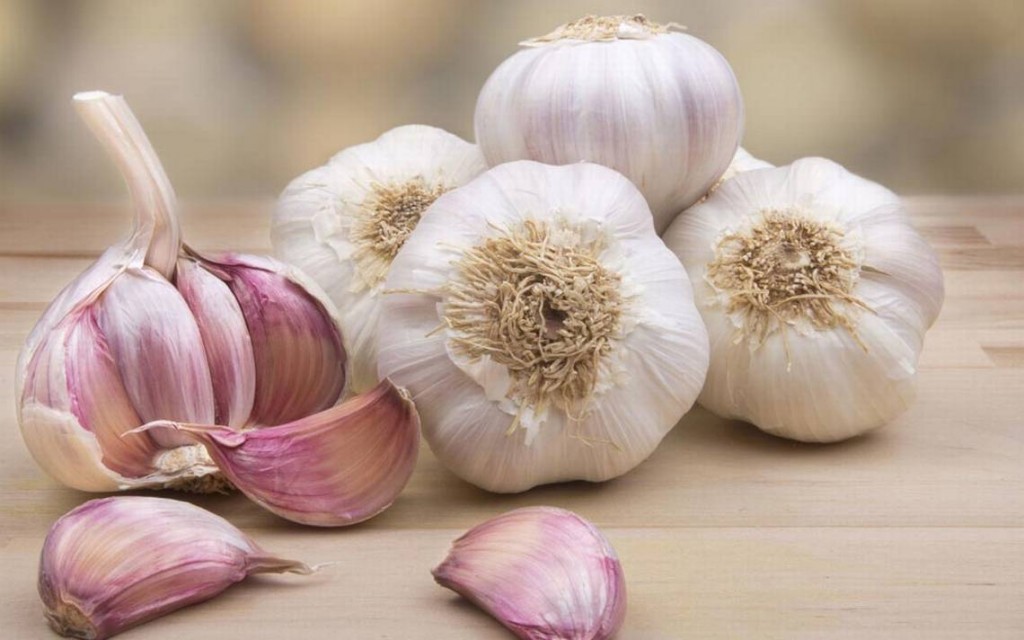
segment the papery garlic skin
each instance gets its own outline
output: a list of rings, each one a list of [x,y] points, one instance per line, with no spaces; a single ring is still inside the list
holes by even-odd
[[[770,163],[754,156],[741,146],[736,152],[726,171],[721,175],[719,182],[715,184],[716,189],[722,183],[742,173],[757,169],[772,168],[775,166]]]
[[[567,164],[580,161],[595,162],[619,171],[640,188],[652,210],[657,232],[661,233],[678,213],[702,198],[727,168],[742,138],[744,111],[738,83],[727,61],[718,51],[700,39],[651,22],[640,16],[614,16],[602,18],[590,17],[565,25],[551,35],[522,43],[527,46],[504,61],[492,74],[479,94],[475,115],[475,135],[490,167],[513,160],[528,159],[553,164]]]
[[[706,200],[680,216],[663,237],[667,245],[679,256],[694,283],[696,299],[711,339],[711,365],[699,403],[721,416],[749,421],[770,433],[802,441],[827,442],[845,439],[884,425],[908,407],[913,398],[917,364],[926,331],[937,318],[944,297],[943,278],[936,254],[912,227],[900,199],[888,189],[857,176],[825,158],[805,158],[785,167],[749,171],[727,181]],[[775,268],[778,286],[792,289],[763,290],[761,294],[774,300],[768,310],[749,306],[751,284],[738,288],[723,285],[722,274],[758,252],[764,261],[749,273],[764,274]],[[729,254],[739,241],[781,230],[791,234],[789,242],[744,249],[745,257]],[[800,233],[815,237],[815,250],[791,238]]]
[[[44,543],[39,566],[38,587],[49,625],[62,636],[100,640],[188,605],[206,600],[250,575],[260,573],[312,573],[312,566],[271,555],[226,520],[189,503],[160,498],[122,496],[89,501],[61,517],[51,528]]]
[[[437,199],[391,265],[381,324],[380,375],[411,391],[423,421],[424,436],[442,463],[466,480],[491,491],[515,493],[539,484],[580,479],[600,482],[623,474],[644,460],[693,403],[703,383],[708,355],[705,329],[691,300],[692,291],[684,270],[655,234],[643,196],[622,176],[600,165],[585,163],[558,167],[522,160],[494,168],[468,184]],[[502,348],[502,335],[517,345]]]
[[[128,238],[111,248],[54,299],[28,337],[18,360],[16,382],[19,424],[29,452],[49,475],[75,489],[97,491],[171,487],[199,492],[224,488],[203,448],[173,431],[125,435],[140,424],[160,419],[196,423],[220,423],[238,427],[289,421],[334,405],[345,386],[346,354],[330,302],[294,269],[271,259],[246,256],[205,257],[182,246],[174,193],[153,148],[123,98],[95,91],[76,95],[74,105],[122,170],[135,204],[135,228]]]
[[[518,637],[527,640],[601,640],[610,638],[621,628],[626,612],[626,585],[621,565],[614,550],[600,531],[589,522],[570,511],[549,507],[528,507],[509,512],[478,525],[453,542],[447,558],[431,572],[438,584],[457,592],[489,613]]]
[[[263,507],[282,517],[298,523],[316,526],[346,526],[367,520],[388,508],[406,485],[413,471],[419,450],[419,419],[414,406],[406,393],[385,379],[372,391],[351,398],[338,406],[286,424],[254,430],[239,431],[224,427],[156,422],[140,428],[152,432],[173,430],[206,447],[210,456],[233,485]]]
[[[356,392],[368,391],[377,384],[377,341],[381,291],[392,259],[424,210],[442,193],[464,184],[487,168],[478,147],[440,129],[422,125],[407,125],[390,130],[374,141],[345,149],[330,159],[328,163],[296,178],[281,195],[272,220],[271,237],[277,257],[300,268],[323,288],[340,311],[340,323],[349,346],[352,363],[352,389]]]

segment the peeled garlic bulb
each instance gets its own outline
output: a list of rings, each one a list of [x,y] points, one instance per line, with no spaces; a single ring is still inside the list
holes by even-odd
[[[521,491],[539,484],[578,479],[601,481],[621,475],[644,460],[693,403],[703,383],[708,359],[706,332],[691,299],[692,291],[684,269],[655,234],[647,205],[638,190],[623,176],[600,165],[584,163],[559,167],[523,161],[501,165],[435,201],[394,261],[386,285],[380,335],[380,375],[411,391],[423,421],[424,436],[439,459],[457,474],[482,488],[503,492]]]
[[[295,179],[281,194],[270,231],[276,255],[306,272],[325,290],[340,311],[340,324],[350,350],[353,391],[363,392],[377,384],[377,341],[381,291],[393,258],[430,204],[440,195],[467,182],[487,168],[478,147],[440,129],[419,125],[396,127],[373,142],[348,148],[332,158],[328,163]]]
[[[75,96],[75,107],[121,167],[135,206],[135,227],[129,239],[112,247],[55,298],[30,334],[19,358],[16,384],[21,432],[30,452],[47,473],[68,486],[91,492],[166,486],[201,491],[223,486],[204,450],[175,432],[124,435],[139,425],[161,419],[203,424],[218,423],[236,427],[274,424],[294,420],[334,405],[344,388],[346,356],[330,302],[295,269],[268,258],[238,255],[204,256],[182,246],[173,191],[152,147],[124,100],[98,91]]]
[[[581,517],[566,510],[549,507],[528,507],[509,512],[478,525],[453,542],[447,558],[431,572],[439,584],[462,595],[486,611],[517,636],[526,640],[603,640],[612,637],[622,625],[626,611],[626,589],[623,571],[613,548],[597,528]]]
[[[656,230],[661,233],[677,214],[700,199],[726,170],[739,144],[743,127],[743,105],[738,83],[728,63],[717,50],[696,37],[672,31],[676,25],[660,25],[639,16],[587,17],[562,26],[549,35],[524,42],[525,48],[508,58],[493,72],[479,95],[474,118],[477,141],[491,167],[510,160],[529,159],[552,164],[566,164],[582,161],[595,162],[616,169],[640,188],[653,212]]]
[[[211,425],[184,424],[162,421],[148,424],[138,429],[153,433],[170,429],[205,447],[218,467],[232,484],[263,507],[289,520],[315,526],[346,526],[371,518],[390,506],[407,483],[415,465],[419,447],[419,420],[412,402],[404,392],[385,380],[372,391],[332,408],[283,425],[243,431]]]
[[[711,339],[711,366],[699,402],[720,416],[748,420],[769,433],[804,441],[825,442],[845,439],[886,424],[909,406],[914,394],[914,379],[926,329],[936,320],[943,300],[943,278],[935,253],[912,227],[899,197],[883,187],[852,174],[837,164],[821,158],[805,158],[785,167],[744,172],[721,185],[707,200],[681,215],[664,236],[666,244],[679,256],[695,285],[695,295]]]
[[[89,501],[63,516],[51,527],[43,546],[39,569],[38,587],[49,625],[62,636],[101,640],[186,606],[209,599],[248,576],[261,573],[311,573],[314,569],[304,563],[271,555],[223,518],[185,502],[160,498],[122,496]]]

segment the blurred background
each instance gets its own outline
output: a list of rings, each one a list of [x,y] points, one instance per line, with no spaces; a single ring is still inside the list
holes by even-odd
[[[180,197],[186,201],[275,196],[290,179],[344,147],[372,139],[391,127],[412,122],[436,125],[472,140],[472,116],[477,92],[493,68],[516,49],[516,43],[586,14],[643,13],[655,21],[678,21],[723,52],[739,77],[747,108],[746,148],[778,165],[806,155],[824,155],[903,193],[1024,193],[1024,0],[706,0],[702,1],[498,0],[256,0],[252,1],[164,0],[0,0],[0,199],[28,201],[124,198],[121,180],[75,116],[68,100],[75,90],[102,89],[126,95],[160,153]]]

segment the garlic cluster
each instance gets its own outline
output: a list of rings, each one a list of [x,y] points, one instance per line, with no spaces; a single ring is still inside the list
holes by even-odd
[[[661,233],[677,214],[701,198],[725,171],[739,144],[743,127],[743,105],[738,83],[726,59],[715,49],[696,37],[676,32],[674,24],[660,25],[639,16],[587,17],[562,26],[549,35],[524,42],[524,48],[507,59],[493,72],[480,93],[475,111],[475,131],[479,146],[491,167],[510,160],[529,159],[552,164],[565,164],[581,161],[595,162],[617,170],[635,183],[650,204],[657,232]]]
[[[486,611],[518,637],[527,640],[604,640],[612,637],[623,624],[626,611],[626,589],[623,571],[613,548],[596,527],[571,511],[549,507],[528,507],[509,512],[476,526],[454,541],[446,559],[431,572],[438,584],[455,591]]]
[[[298,177],[282,192],[273,217],[271,235],[275,252],[280,258],[299,267],[319,284],[339,309],[339,322],[348,344],[352,370],[351,388],[359,393],[377,384],[377,340],[381,291],[392,260],[425,211],[438,196],[469,181],[487,168],[478,147],[440,129],[419,124],[394,128],[372,142],[345,149],[325,164]]]
[[[155,434],[169,430],[203,446],[218,468],[231,483],[259,505],[288,520],[314,526],[347,526],[371,518],[390,506],[405,486],[413,471],[419,450],[419,418],[408,395],[386,380],[373,390],[326,410],[283,425],[241,431],[221,426],[173,423],[166,421],[153,422],[136,430]]]
[[[188,605],[207,600],[250,575],[264,573],[313,573],[314,567],[268,553],[227,521],[190,503],[160,498],[122,496],[89,501],[61,517],[51,528],[44,543],[40,560],[38,586],[48,623],[59,635],[90,640],[102,640]]]
[[[729,179],[703,202],[681,215],[663,237],[685,266],[694,284],[696,301],[709,331],[712,363],[699,402],[722,417],[744,419],[771,433],[803,441],[825,442],[845,439],[883,425],[908,407],[914,393],[914,380],[924,335],[938,315],[943,299],[943,278],[935,253],[911,225],[899,198],[888,189],[852,174],[829,160],[808,157],[786,167],[752,170]]]
[[[248,427],[289,422],[335,405],[346,384],[346,355],[330,302],[295,269],[268,258],[241,255],[203,256],[182,245],[173,190],[146,136],[123,99],[100,92],[77,94],[74,103],[85,121],[116,160],[128,184],[135,208],[135,228],[128,239],[110,248],[55,298],[30,334],[19,358],[17,374],[18,417],[23,437],[34,458],[51,476],[67,485],[87,492],[169,486],[200,491],[223,486],[203,448],[175,432],[125,434],[142,424],[156,420]]]
[[[521,491],[539,484],[578,479],[601,481],[621,475],[643,461],[692,405],[703,383],[708,361],[707,334],[693,303],[687,273],[655,233],[649,210],[637,188],[620,174],[597,164],[582,163],[558,167],[521,160],[495,167],[466,185],[442,196],[430,207],[393,262],[386,284],[380,335],[380,375],[411,391],[423,420],[424,435],[436,456],[456,474],[485,489],[501,492]]]

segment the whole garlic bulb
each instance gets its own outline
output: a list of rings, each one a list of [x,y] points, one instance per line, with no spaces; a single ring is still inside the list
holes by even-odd
[[[738,83],[726,59],[715,49],[696,37],[672,31],[676,25],[660,25],[639,16],[587,17],[560,27],[551,34],[521,43],[527,47],[508,58],[490,75],[477,100],[474,129],[480,146],[491,167],[511,160],[530,159],[552,164],[565,164],[581,161],[595,162],[617,170],[639,187],[653,212],[656,230],[660,234],[677,214],[704,196],[727,168],[739,144],[743,127],[743,105]]]
[[[272,220],[271,235],[276,255],[308,273],[327,293],[340,311],[339,321],[349,347],[352,366],[352,389],[361,393],[377,384],[377,339],[380,310],[380,294],[392,260],[429,205],[442,193],[466,183],[487,168],[478,147],[438,128],[412,124],[390,130],[372,142],[345,149],[327,163],[296,178],[281,195]]]
[[[578,479],[601,481],[621,475],[644,460],[693,403],[703,383],[708,357],[706,332],[691,299],[692,291],[683,267],[655,234],[646,202],[630,181],[608,168],[587,162],[559,167],[521,160],[495,167],[465,186],[445,194],[431,206],[394,261],[386,285],[380,335],[380,375],[411,391],[421,416],[424,436],[439,459],[459,476],[485,489],[501,492],[521,491],[539,484]]]
[[[749,421],[770,433],[803,441],[824,442],[842,440],[881,426],[908,407],[914,395],[914,379],[925,332],[934,322],[943,302],[943,277],[934,251],[912,227],[898,196],[883,187],[857,176],[825,158],[805,158],[785,167],[747,171],[722,184],[708,199],[680,216],[664,235],[665,243],[679,256],[695,285],[695,297],[711,338],[711,365],[699,403],[721,416]]]
[[[170,486],[199,491],[219,488],[215,468],[202,447],[174,432],[126,435],[128,431],[154,419],[237,427],[285,423],[332,406],[344,390],[346,355],[330,304],[298,271],[269,258],[242,255],[204,256],[182,246],[174,193],[157,156],[124,99],[97,91],[74,96],[76,109],[117,162],[131,190],[137,225],[128,239],[112,247],[56,297],[31,332],[19,357],[17,376],[18,417],[24,441],[35,459],[51,477],[85,492]]]

